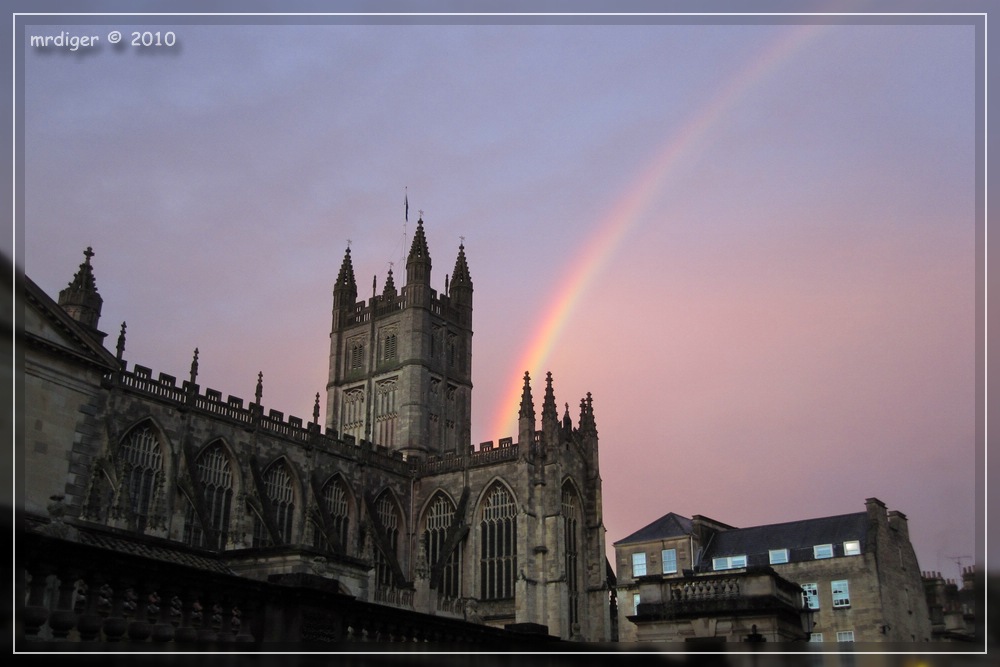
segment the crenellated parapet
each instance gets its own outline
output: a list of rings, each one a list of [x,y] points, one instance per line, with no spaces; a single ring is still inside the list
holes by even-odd
[[[285,440],[356,460],[375,462],[401,474],[409,474],[413,465],[403,460],[403,453],[347,435],[341,436],[331,429],[322,430],[317,421],[304,422],[302,418],[271,409],[267,410],[256,402],[245,403],[243,398],[231,394],[223,398],[223,392],[208,387],[202,392],[199,385],[186,380],[178,386],[176,377],[162,372],[155,376],[150,368],[137,364],[129,371],[124,360],[120,370],[106,374],[104,380],[106,386],[154,400],[182,411],[187,410]]]

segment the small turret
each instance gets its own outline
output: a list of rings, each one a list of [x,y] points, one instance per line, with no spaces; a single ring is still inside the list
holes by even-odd
[[[91,263],[91,257],[95,254],[89,246],[84,252],[85,260],[80,266],[72,281],[59,293],[58,304],[65,310],[68,315],[82,325],[98,342],[103,343],[106,334],[97,329],[104,299],[98,293]]]
[[[357,288],[351,256],[350,247],[348,245],[333,291],[333,330],[337,329],[345,323],[343,314],[354,308],[357,300]]]
[[[423,284],[429,285],[432,264],[423,227],[422,216],[418,221],[407,260],[407,285]]]
[[[463,242],[460,246],[453,273],[447,291],[453,306],[460,311],[464,324],[471,325],[471,313],[473,305],[473,285],[470,275]]]
[[[554,394],[552,376],[551,372],[546,372],[546,387],[542,410],[542,429],[547,446],[552,447],[558,446],[560,425]]]
[[[383,290],[382,296],[383,300],[388,301],[394,300],[397,296],[397,291],[394,282],[392,268],[390,267],[388,271],[387,278]]]
[[[535,414],[533,401],[530,384],[530,376],[527,370],[524,375],[524,383],[519,412],[519,443],[526,448],[533,441],[535,429]]]
[[[406,305],[426,308],[430,308],[431,298],[431,290],[430,285],[432,264],[428,249],[421,216],[419,220],[413,238],[406,265],[407,277],[404,293],[406,297]]]

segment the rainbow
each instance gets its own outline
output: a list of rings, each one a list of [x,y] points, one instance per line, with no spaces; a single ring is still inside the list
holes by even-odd
[[[526,369],[537,382],[545,363],[580,299],[614,255],[621,240],[643,215],[660,190],[665,180],[691,151],[707,136],[708,132],[745,93],[785,60],[819,29],[820,25],[802,25],[794,28],[733,76],[699,112],[677,132],[669,136],[665,144],[603,217],[570,265],[570,269],[558,282],[541,320],[516,364],[508,385],[494,411],[489,430],[490,437],[499,437],[516,432],[516,417],[523,387],[523,374]]]

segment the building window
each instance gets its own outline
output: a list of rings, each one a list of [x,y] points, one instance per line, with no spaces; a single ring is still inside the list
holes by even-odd
[[[161,451],[157,440],[151,428],[147,426],[132,430],[122,444],[119,453],[123,466],[123,478],[122,491],[127,492],[128,505],[123,504],[135,521],[136,530],[143,531],[149,519],[153,504],[155,494],[159,485],[162,466]]]
[[[570,628],[579,621],[579,518],[577,496],[568,481],[563,487],[562,496],[562,510],[564,518],[565,565],[568,599],[568,617]]]
[[[321,511],[325,511],[330,521],[330,525],[342,549],[347,552],[348,543],[349,511],[347,496],[342,482],[337,478],[327,483],[322,491],[322,507]],[[313,546],[326,550],[331,549],[325,531],[325,523],[320,523],[315,527]]]
[[[677,553],[676,549],[664,549],[662,552],[662,570],[663,574],[671,574],[677,572]]]
[[[388,490],[380,495],[375,504],[376,514],[381,525],[385,531],[386,545],[391,552],[393,557],[398,558],[399,524],[400,526],[399,516],[394,503]],[[392,587],[395,581],[394,570],[389,560],[388,555],[383,553],[381,546],[373,550],[376,585],[384,587]]]
[[[779,564],[788,563],[789,554],[788,549],[773,549],[769,551],[769,564]]]
[[[824,641],[822,633],[810,633],[809,642],[812,643],[821,643]]]
[[[636,614],[638,611],[638,607],[640,603],[640,594],[636,593],[634,594],[633,595],[633,609]]]
[[[383,351],[384,351],[383,360],[387,361],[396,358],[397,337],[395,333],[391,333],[386,336],[384,340]]]
[[[425,541],[428,565],[432,567],[438,564],[442,558],[448,532],[454,522],[455,507],[449,498],[443,493],[439,492],[430,504],[425,521]],[[460,597],[460,570],[462,543],[460,542],[448,555],[442,567],[437,589],[441,597],[454,599]]]
[[[843,608],[850,607],[849,585],[847,580],[838,580],[831,583],[832,596],[834,608]]]
[[[826,544],[822,545],[814,545],[814,558],[818,559],[833,558],[833,548],[832,544]]]
[[[807,583],[802,585],[803,604],[806,609],[819,609],[818,587],[817,583]]]
[[[860,555],[861,553],[860,542],[856,540],[852,541],[847,541],[843,543],[844,551],[844,555],[847,556]]]
[[[840,642],[854,642],[854,631],[839,631],[836,633],[837,641]]]
[[[291,542],[292,522],[294,511],[294,495],[290,476],[284,464],[274,464],[264,474],[264,490],[269,501],[271,516],[276,527],[279,544],[286,544]],[[255,524],[253,539],[253,547],[269,546],[274,543],[262,519],[258,518]]]
[[[184,541],[193,546],[221,549],[225,547],[229,529],[232,494],[232,474],[229,462],[221,444],[216,443],[204,451],[197,459],[196,466],[201,487],[205,513],[209,523],[208,528],[213,532],[213,536],[206,535],[201,522],[196,515],[193,503],[188,504],[185,520],[184,533]]]
[[[745,568],[747,563],[747,559],[746,555],[738,555],[736,556],[732,556],[716,558],[713,558],[713,570],[724,570],[740,568]]]
[[[516,505],[509,491],[502,485],[496,483],[488,494],[483,508],[480,528],[481,550],[481,595],[483,600],[509,599],[514,597],[514,586],[516,566]]]
[[[632,556],[632,568],[633,578],[646,575],[646,553],[634,553]]]
[[[356,342],[351,345],[350,354],[350,366],[351,370],[360,370],[363,366],[364,348],[364,344],[360,342]]]

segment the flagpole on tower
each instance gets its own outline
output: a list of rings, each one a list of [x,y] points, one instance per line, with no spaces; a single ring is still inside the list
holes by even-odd
[[[401,260],[406,257],[407,249],[407,234],[408,212],[408,187],[404,185],[404,220],[403,235],[401,253]]]

